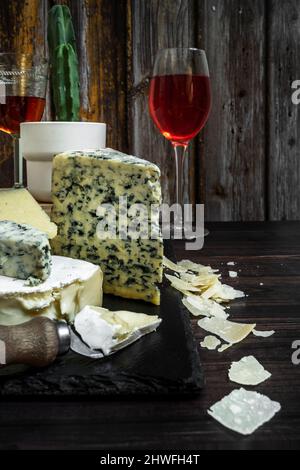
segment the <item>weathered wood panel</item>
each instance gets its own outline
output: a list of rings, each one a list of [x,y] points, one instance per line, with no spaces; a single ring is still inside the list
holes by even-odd
[[[107,122],[108,127],[108,135],[107,144],[112,147],[126,151],[128,146],[127,139],[126,81],[127,73],[126,65],[127,61],[126,53],[127,43],[127,8],[126,1],[112,0],[71,0],[63,2],[57,1],[50,3],[65,3],[69,6],[73,16],[75,29],[77,38],[80,67],[81,99],[82,103],[81,116],[83,120]]]
[[[191,47],[195,46],[194,22],[195,18],[194,2],[190,0],[153,0],[149,1],[137,0],[131,0],[130,2],[132,12],[130,25],[131,35],[130,41],[132,62],[129,77],[129,122],[130,148],[135,154],[158,164],[162,171],[162,189],[165,202],[173,201],[174,193],[175,169],[174,152],[171,145],[160,133],[151,120],[148,110],[148,88],[156,53],[160,48],[175,47]],[[186,168],[186,180],[189,180],[193,196],[195,174],[194,167],[195,152],[191,145],[186,163],[190,166],[189,175]]]
[[[25,2],[22,0],[12,0],[8,2],[6,1],[0,1],[0,48],[1,52],[18,52],[30,53],[34,52],[44,55],[44,26],[45,2],[38,0],[29,0]],[[11,137],[1,132],[0,133],[0,187],[10,187],[13,183],[13,150]]]
[[[269,0],[269,35],[268,42],[270,47],[268,61],[268,79],[269,113],[268,117],[269,129],[269,150],[268,154],[269,182],[268,188],[269,200],[269,214],[271,220],[289,219],[288,220],[300,219],[300,106],[293,105],[291,97],[293,91],[291,87],[293,80],[300,80],[300,5],[298,0],[287,0],[283,2],[276,0]]]
[[[77,37],[80,66],[82,108],[81,113],[82,120],[103,121],[108,124],[108,134],[107,145],[126,151],[128,147],[126,90],[127,90],[127,58],[126,54],[127,46],[127,1],[109,0],[75,0],[63,1],[29,0],[25,2],[21,0],[12,0],[8,2],[0,2],[0,29],[1,51],[23,51],[29,53],[47,54],[47,13],[49,8],[56,3],[68,4],[72,13]],[[0,139],[1,146],[0,155],[0,187],[10,187],[13,182],[12,139],[1,132]],[[48,86],[47,105],[43,119],[52,119],[50,94]]]
[[[265,49],[265,6],[263,0],[225,0],[219,1],[205,0],[197,3],[199,7],[199,45],[206,50],[209,62],[213,95],[213,105],[211,117],[205,131],[206,183],[206,216],[208,220],[263,220],[265,216]]]
[[[192,200],[202,202],[206,193],[206,220],[225,220],[300,219],[300,194],[298,190],[300,170],[299,147],[299,109],[291,101],[291,82],[300,78],[298,74],[300,51],[300,21],[298,0],[217,0],[146,0],[11,0],[0,2],[0,50],[47,53],[47,10],[54,3],[69,4],[74,19],[80,63],[82,119],[108,122],[108,145],[126,151],[130,151],[158,163],[162,169],[163,192],[166,201],[173,200],[175,168],[172,145],[162,137],[149,117],[147,98],[149,81],[156,52],[162,47],[200,47],[206,49],[210,66],[213,94],[213,107],[209,123],[190,149],[184,179],[189,183]],[[13,181],[12,145],[10,137],[0,132],[0,187],[9,187]],[[51,102],[49,92],[44,119],[52,119]]]

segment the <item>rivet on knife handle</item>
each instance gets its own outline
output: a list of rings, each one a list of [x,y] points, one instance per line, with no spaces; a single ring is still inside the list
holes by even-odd
[[[0,326],[0,338],[5,344],[5,365],[16,364],[24,364],[38,367],[42,367],[51,364],[56,358],[59,352],[59,340],[56,323],[44,317],[39,317],[26,323],[15,326]]]

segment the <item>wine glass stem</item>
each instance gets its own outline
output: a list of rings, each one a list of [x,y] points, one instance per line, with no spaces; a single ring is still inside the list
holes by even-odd
[[[176,181],[176,202],[178,209],[179,213],[178,213],[176,218],[177,220],[177,224],[180,224],[183,219],[184,213],[184,196],[183,192],[184,184],[184,163],[186,154],[187,146],[186,144],[173,144],[174,148],[175,155],[176,177],[175,175]],[[175,224],[176,226],[176,221]]]
[[[20,141],[19,137],[15,136],[14,138],[13,136],[14,156],[14,188],[22,188],[23,186],[23,161],[21,156]]]

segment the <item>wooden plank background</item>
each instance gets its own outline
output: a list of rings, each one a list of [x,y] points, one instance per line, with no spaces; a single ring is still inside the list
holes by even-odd
[[[149,80],[156,51],[164,47],[198,47],[206,49],[210,67],[213,95],[213,109],[208,125],[190,147],[185,172],[186,189],[194,202],[205,202],[207,220],[265,220],[300,219],[300,193],[298,189],[300,172],[300,143],[298,136],[300,108],[291,103],[291,83],[300,78],[300,6],[298,0],[217,0],[70,0],[64,1],[42,0],[12,0],[0,2],[0,50],[36,51],[47,54],[47,11],[55,3],[69,4],[74,19],[80,63],[82,120],[105,121],[108,125],[108,145],[124,151],[128,151],[158,163],[162,170],[162,183],[165,200],[171,201],[174,193],[174,163],[171,145],[156,130],[148,114],[147,101]],[[0,133],[0,187],[9,187],[12,183],[12,157],[10,137]],[[49,94],[44,119],[52,119],[51,99]]]
[[[300,3],[296,0],[286,0],[282,2],[278,0],[271,0],[269,6],[269,46],[268,69],[268,90],[269,146],[267,155],[268,163],[268,191],[270,216],[271,220],[284,219],[289,220],[300,219],[300,193],[299,188],[300,166],[300,107],[293,104],[290,97],[292,93],[291,85],[294,80],[300,79]]]

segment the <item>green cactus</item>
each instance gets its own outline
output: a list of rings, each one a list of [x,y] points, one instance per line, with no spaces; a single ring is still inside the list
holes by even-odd
[[[79,121],[80,104],[79,81],[78,60],[76,50],[76,46],[75,35],[70,11],[68,7],[64,5],[54,5],[49,12],[48,21],[48,39],[50,59],[53,97],[57,120],[62,121]]]

